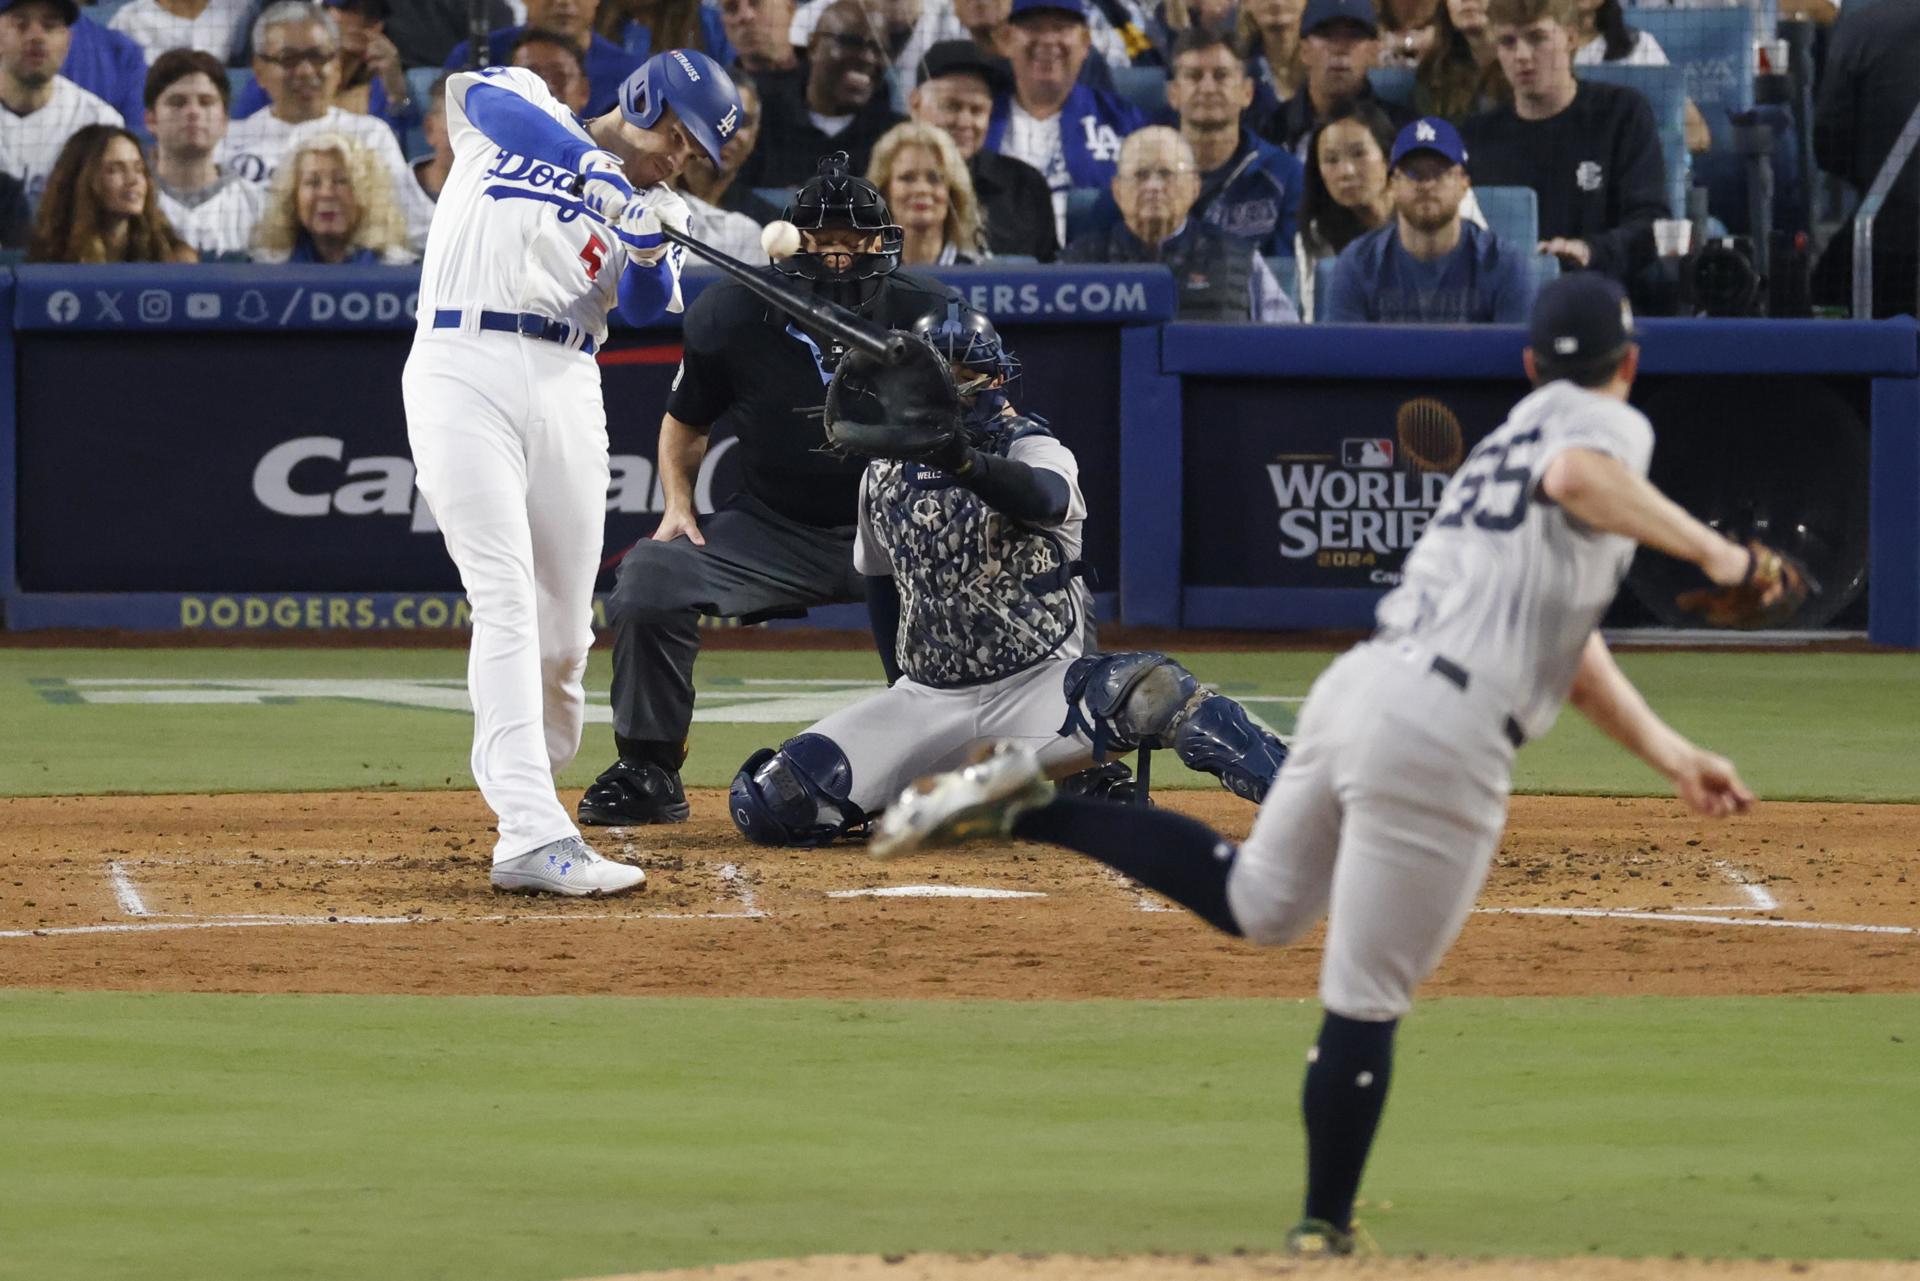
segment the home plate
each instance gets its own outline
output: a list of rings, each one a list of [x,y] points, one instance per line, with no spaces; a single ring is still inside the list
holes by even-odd
[[[828,892],[827,897],[841,899],[864,897],[889,898],[914,898],[1024,899],[1046,897],[1046,893],[993,888],[947,885],[904,885]]]

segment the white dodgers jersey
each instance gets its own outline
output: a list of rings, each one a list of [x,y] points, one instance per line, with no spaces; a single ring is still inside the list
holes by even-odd
[[[1647,473],[1653,446],[1652,426],[1642,412],[1561,379],[1538,389],[1517,404],[1505,423],[1477,446],[1450,480],[1431,522],[1407,558],[1403,582],[1378,605],[1377,618],[1382,639],[1410,639],[1468,669],[1475,684],[1485,681],[1511,698],[1511,713],[1530,740],[1550,728],[1572,682],[1584,645],[1618,590],[1636,548],[1633,539],[1591,530],[1552,503],[1538,489],[1547,464],[1565,449],[1579,447],[1611,456],[1641,476]]]
[[[418,304],[419,327],[430,330],[436,310],[453,309],[529,313],[570,322],[599,342],[606,340],[607,314],[617,300],[618,282],[628,260],[625,246],[608,227],[586,212],[574,190],[576,173],[553,164],[514,154],[496,144],[468,119],[463,102],[469,89],[481,85],[506,90],[530,101],[584,142],[592,143],[576,116],[554,97],[536,73],[525,69],[497,67],[454,75],[447,86],[446,122],[454,160],[436,207],[424,257]],[[682,310],[677,279],[667,308]]]

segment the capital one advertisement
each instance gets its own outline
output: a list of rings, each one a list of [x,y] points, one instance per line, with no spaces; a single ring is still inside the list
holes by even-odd
[[[110,334],[21,335],[20,342],[18,577],[27,592],[458,592],[459,582],[430,511],[415,488],[400,389],[410,333],[306,333],[269,335],[156,333],[133,340]],[[1109,586],[1117,581],[1118,491],[1116,378],[1088,379],[1087,370],[1118,367],[1115,330],[1054,327],[1025,333],[1026,371],[1014,388],[1017,402],[1075,407],[1056,426],[1080,459],[1082,487],[1090,504],[1089,551],[1097,573]],[[678,336],[620,342],[601,358],[611,457],[604,556],[610,560],[654,529],[664,502],[654,460],[660,417],[678,361]],[[696,478],[695,501],[703,513],[725,502],[740,485],[738,443],[723,417]]]
[[[1468,451],[1503,421],[1509,408],[1527,389],[1517,382],[1338,382],[1195,378],[1183,390],[1183,581],[1188,587],[1389,588],[1398,584],[1405,556],[1430,521],[1449,477]]]

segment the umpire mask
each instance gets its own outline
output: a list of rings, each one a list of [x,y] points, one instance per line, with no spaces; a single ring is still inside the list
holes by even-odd
[[[817,175],[800,189],[782,216],[802,232],[802,250],[773,263],[778,271],[810,281],[816,295],[856,311],[864,309],[878,295],[880,279],[897,268],[905,239],[902,228],[893,222],[887,204],[877,187],[849,173],[849,158],[846,152],[834,152],[821,160]],[[862,233],[862,246],[831,254],[808,246],[808,234],[838,230]]]

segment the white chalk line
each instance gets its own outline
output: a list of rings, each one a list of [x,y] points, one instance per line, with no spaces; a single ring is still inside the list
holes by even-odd
[[[137,887],[123,864],[117,861],[110,861],[108,865],[109,881],[123,915],[135,917],[145,917],[151,915]]]
[[[1747,873],[1725,860],[1714,860],[1713,865],[1748,898],[1748,904],[1742,907],[1729,909],[1711,908],[1698,910],[1742,910],[1766,912],[1776,911],[1779,907],[1778,901],[1764,885],[1753,881]]]
[[[1103,866],[1101,870],[1104,880],[1135,896],[1135,910],[1145,912],[1169,913],[1179,910],[1164,902],[1115,869]]]
[[[1704,924],[1728,927],[1760,927],[1855,933],[1906,935],[1920,933],[1920,929],[1904,926],[1727,917],[1692,913],[1589,908],[1519,907],[1474,908],[1475,914],[1559,917],[1598,918],[1670,923]]]

